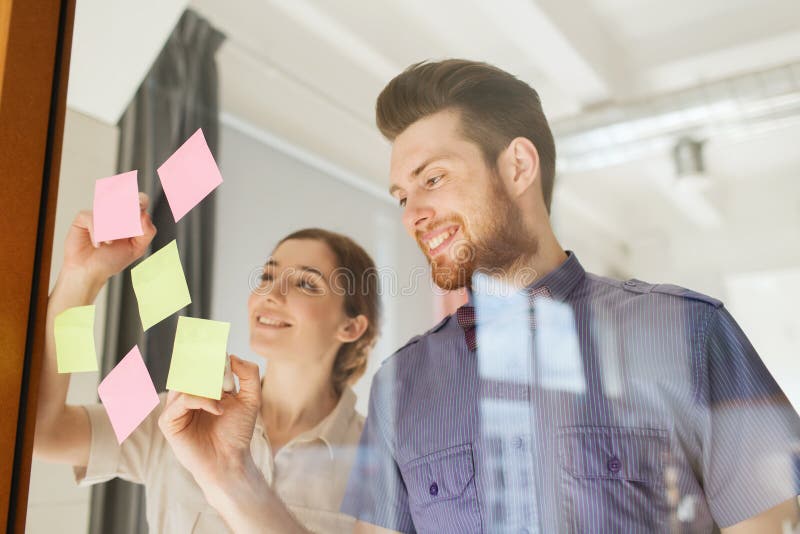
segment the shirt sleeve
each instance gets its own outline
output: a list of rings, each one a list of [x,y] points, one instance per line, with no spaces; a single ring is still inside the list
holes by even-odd
[[[800,441],[800,419],[788,400],[735,320],[724,307],[714,308],[707,324],[704,351],[706,381],[707,379],[705,421],[702,430],[704,490],[714,519],[723,528],[745,520],[797,495],[798,489],[794,466],[797,460]]]
[[[391,388],[380,388],[377,374],[371,388],[368,414],[361,436],[355,461],[351,471],[341,508],[342,512],[362,521],[399,532],[416,533],[409,509],[407,490],[394,456],[393,439],[386,439],[394,433],[385,431],[384,424],[391,419],[384,418],[380,395],[390,392]]]
[[[107,481],[117,477],[136,483],[145,483],[152,463],[152,459],[157,458],[159,451],[163,450],[165,441],[157,423],[167,396],[163,393],[159,396],[160,402],[122,444],[119,444],[106,411],[102,404],[87,405],[83,406],[89,417],[91,432],[91,440],[89,458],[87,466],[77,466],[73,467],[76,483],[80,486],[87,486]]]

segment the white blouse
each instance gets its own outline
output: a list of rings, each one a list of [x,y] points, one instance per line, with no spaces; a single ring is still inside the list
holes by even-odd
[[[181,466],[159,428],[157,422],[165,404],[166,394],[160,394],[161,403],[122,444],[118,444],[106,412],[101,404],[84,406],[89,416],[92,432],[90,455],[87,467],[75,467],[76,482],[80,485],[89,485],[107,481],[116,477],[145,485],[147,521],[152,533],[209,533],[230,532],[220,515],[208,504],[201,490],[190,473]],[[365,418],[355,411],[356,396],[350,388],[346,388],[334,410],[314,428],[294,438],[280,449],[274,458],[260,415],[257,420],[251,446],[252,456],[270,485],[292,513],[306,528],[316,533],[339,533],[352,531],[356,519],[338,512],[340,507]]]

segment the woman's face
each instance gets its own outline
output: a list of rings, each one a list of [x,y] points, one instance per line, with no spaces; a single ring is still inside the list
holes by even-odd
[[[330,283],[332,274],[337,267],[333,253],[324,242],[311,239],[293,239],[281,243],[275,250],[265,265],[260,284],[251,294],[248,300],[251,348],[260,355],[272,358],[292,358],[297,363],[317,364],[328,359],[332,362],[343,340],[347,339],[345,329],[348,322],[344,309],[344,297],[340,291],[333,291]]]

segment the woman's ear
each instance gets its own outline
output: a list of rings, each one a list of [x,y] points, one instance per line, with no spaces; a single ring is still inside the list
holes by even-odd
[[[349,343],[358,340],[365,332],[368,326],[368,318],[362,314],[352,318],[348,317],[337,333],[337,339],[343,343]]]

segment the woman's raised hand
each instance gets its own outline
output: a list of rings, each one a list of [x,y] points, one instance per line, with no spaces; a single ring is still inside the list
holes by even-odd
[[[144,254],[156,233],[156,229],[152,222],[147,210],[149,199],[144,193],[139,193],[140,215],[144,235],[102,243],[95,243],[93,237],[93,219],[92,212],[88,210],[79,212],[68,232],[65,244],[65,254],[62,272],[76,273],[89,277],[92,281],[102,284],[113,275],[121,271]]]
[[[223,393],[220,401],[173,391],[169,392],[164,410],[159,418],[159,426],[179,462],[190,471],[201,487],[222,483],[225,478],[251,460],[250,447],[257,416],[261,406],[261,393],[258,365],[231,355],[230,359],[232,372],[239,378],[240,390],[236,393]]]
[[[144,236],[118,240],[97,246],[93,241],[93,219],[91,211],[79,212],[72,224],[66,237],[64,262],[57,281],[49,297],[47,311],[43,369],[41,374],[37,408],[37,430],[34,448],[37,455],[52,461],[85,466],[88,460],[91,441],[91,430],[86,412],[79,406],[70,406],[65,403],[71,374],[58,372],[55,336],[55,318],[67,308],[92,304],[109,277],[119,272],[143,254],[153,239],[156,229],[146,211],[148,204],[148,196],[139,193],[140,215]]]

